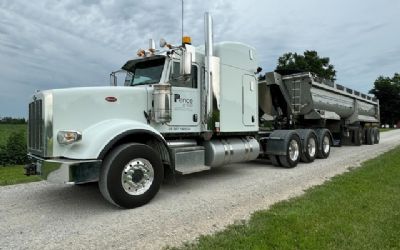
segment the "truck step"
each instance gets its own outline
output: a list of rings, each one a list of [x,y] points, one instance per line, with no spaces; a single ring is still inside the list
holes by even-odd
[[[173,148],[173,154],[175,158],[175,171],[184,175],[207,170],[211,168],[205,165],[205,151],[203,146],[190,146],[188,147],[183,147]]]
[[[176,167],[175,171],[183,175],[185,175],[200,172],[208,170],[210,170],[210,167],[205,165],[200,165],[192,166],[188,165],[186,166],[182,166]]]

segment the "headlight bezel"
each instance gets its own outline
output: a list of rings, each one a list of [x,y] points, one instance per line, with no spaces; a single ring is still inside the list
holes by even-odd
[[[72,130],[60,130],[57,134],[57,140],[59,144],[63,145],[67,145],[75,143],[81,140],[82,140],[82,133],[78,131]]]

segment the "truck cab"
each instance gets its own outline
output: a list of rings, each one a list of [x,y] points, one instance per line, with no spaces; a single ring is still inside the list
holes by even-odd
[[[77,184],[98,181],[101,192],[106,199],[115,205],[129,208],[146,204],[157,192],[166,172],[185,174],[201,171],[229,163],[252,160],[259,156],[259,145],[255,137],[258,132],[256,74],[257,60],[254,48],[240,43],[226,42],[213,45],[212,41],[204,46],[194,47],[185,38],[183,44],[178,46],[163,43],[163,50],[156,50],[150,41],[149,50],[139,50],[137,58],[128,61],[117,71],[110,73],[111,86],[74,88],[46,90],[35,93],[29,106],[29,138],[28,147],[31,164],[27,165],[27,174],[40,174],[42,178],[52,182]]]

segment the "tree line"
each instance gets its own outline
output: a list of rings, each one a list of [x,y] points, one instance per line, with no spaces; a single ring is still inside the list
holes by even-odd
[[[24,124],[28,122],[24,119],[26,118],[21,118],[5,117],[0,117],[0,124]]]

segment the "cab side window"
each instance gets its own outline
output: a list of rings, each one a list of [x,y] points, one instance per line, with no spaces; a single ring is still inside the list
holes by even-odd
[[[191,75],[186,75],[184,76],[180,75],[180,63],[178,62],[173,62],[173,63],[169,79],[169,81],[172,86],[179,87],[197,88],[198,84],[198,68],[196,65],[192,65],[191,71]]]

